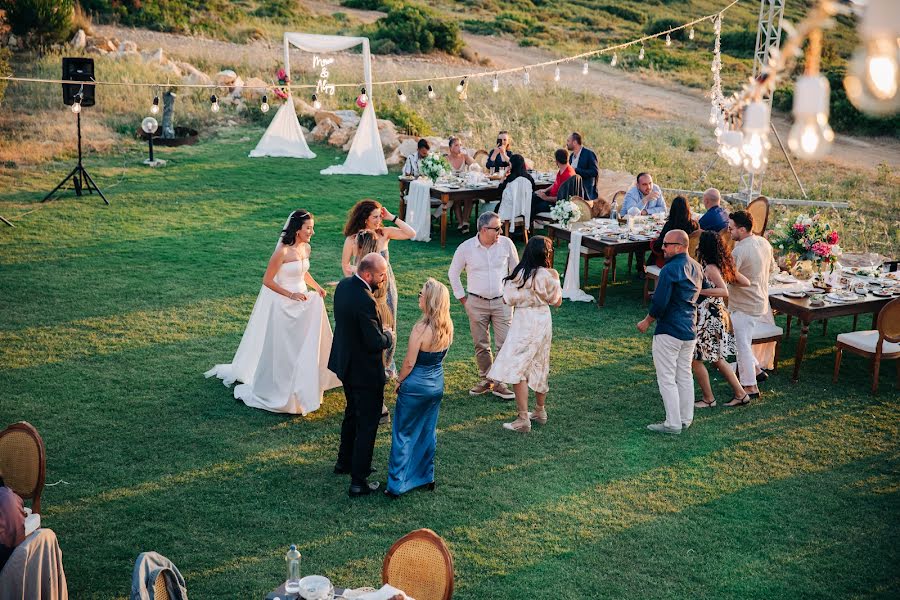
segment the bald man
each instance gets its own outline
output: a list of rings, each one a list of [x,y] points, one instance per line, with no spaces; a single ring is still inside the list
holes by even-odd
[[[694,409],[694,389],[691,366],[696,344],[696,303],[702,284],[703,274],[701,265],[688,256],[689,236],[684,230],[671,230],[666,234],[662,245],[666,263],[660,273],[647,316],[637,324],[638,331],[645,333],[652,322],[656,322],[652,346],[652,354],[657,376],[658,386],[664,403],[666,418],[664,422],[647,425],[648,430],[660,433],[679,434],[692,424]]]
[[[703,203],[706,209],[706,213],[699,219],[699,225],[702,230],[720,232],[728,227],[729,213],[721,205],[721,193],[715,188],[708,188],[703,195]]]

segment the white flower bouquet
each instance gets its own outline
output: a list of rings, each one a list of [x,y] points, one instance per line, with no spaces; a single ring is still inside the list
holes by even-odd
[[[571,223],[578,221],[581,216],[581,211],[573,202],[566,200],[561,200],[552,207],[550,213],[553,219],[557,221],[564,227],[568,228]]]
[[[443,155],[432,152],[419,161],[419,172],[436,183],[437,179],[451,170],[449,162]]]

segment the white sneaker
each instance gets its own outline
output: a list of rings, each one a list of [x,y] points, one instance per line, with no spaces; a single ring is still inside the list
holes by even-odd
[[[680,427],[676,428],[669,427],[663,423],[656,423],[647,425],[647,429],[659,433],[678,435],[680,434],[682,430]]]

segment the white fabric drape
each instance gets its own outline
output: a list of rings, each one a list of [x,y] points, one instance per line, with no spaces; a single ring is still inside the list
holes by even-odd
[[[262,157],[266,156],[277,157],[304,158],[308,159],[315,158],[316,154],[312,152],[308,146],[296,115],[292,97],[289,95],[272,120],[265,133],[254,150],[250,152],[249,157]]]
[[[350,149],[343,165],[334,165],[319,172],[324,175],[337,174],[386,175],[388,171],[379,133],[374,108],[370,97],[369,103],[364,110]]]
[[[519,177],[507,186],[503,192],[499,215],[502,221],[510,221],[509,232],[515,232],[516,218],[520,216],[524,216],[524,226],[527,230],[530,224],[531,209],[532,185],[530,181],[524,177]]]
[[[562,297],[569,300],[583,302],[593,302],[594,298],[580,289],[580,272],[579,261],[581,253],[581,243],[583,235],[581,231],[576,230],[572,230],[569,246],[569,253],[564,278],[564,283],[562,289]]]
[[[413,241],[430,242],[431,218],[431,200],[430,193],[432,182],[428,180],[415,180],[410,183],[406,200],[406,216],[405,220],[416,232]]]

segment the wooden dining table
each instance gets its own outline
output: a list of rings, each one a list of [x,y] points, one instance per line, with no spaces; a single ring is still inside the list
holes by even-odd
[[[499,189],[499,181],[493,181],[489,183],[476,186],[440,184],[431,186],[430,197],[441,202],[440,232],[440,242],[442,248],[446,246],[447,212],[450,205],[456,202],[474,202],[478,200],[491,201],[497,201],[501,199],[501,193]],[[412,178],[399,177],[400,205],[399,213],[401,220],[406,218],[406,198]],[[552,186],[551,182],[541,181],[535,183],[534,190],[543,189]]]
[[[797,318],[801,325],[800,334],[795,355],[795,361],[792,379],[795,383],[799,381],[799,371],[806,349],[810,322],[840,317],[872,313],[873,317],[872,329],[876,327],[878,313],[894,297],[883,297],[870,294],[859,297],[858,301],[846,302],[830,302],[826,300],[825,304],[820,306],[811,305],[809,296],[797,299],[778,294],[769,296],[769,301],[772,309],[778,313]]]

